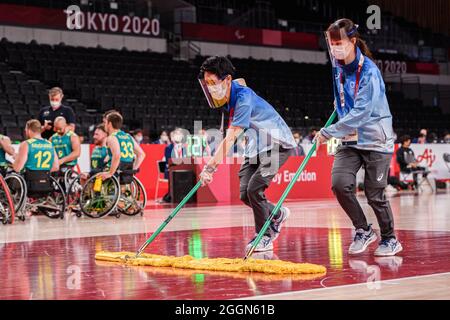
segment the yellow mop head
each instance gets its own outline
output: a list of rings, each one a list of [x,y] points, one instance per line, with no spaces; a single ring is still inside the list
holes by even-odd
[[[101,261],[105,261],[123,263],[127,265],[136,266],[168,267],[184,269],[211,271],[240,272],[251,272],[271,274],[326,274],[326,269],[324,266],[306,263],[296,263],[278,260],[259,260],[250,258],[246,262],[241,259],[217,258],[208,258],[196,259],[191,256],[176,257],[172,256],[165,256],[150,254],[142,254],[137,258],[135,258],[135,253],[129,252],[113,252],[101,251],[96,254],[95,259]]]

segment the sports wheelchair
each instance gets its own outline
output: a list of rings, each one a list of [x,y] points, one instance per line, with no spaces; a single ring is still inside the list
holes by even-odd
[[[80,177],[79,171],[76,170],[75,167],[67,166],[62,166],[58,172],[51,174],[58,182],[64,190],[66,197],[66,209],[70,211],[76,211],[79,197],[81,192]]]
[[[66,208],[66,201],[65,190],[57,180],[49,172],[43,171],[32,171],[28,170],[21,174],[13,172],[6,173],[5,180],[10,190],[11,196],[15,205],[15,212],[20,221],[25,221],[27,214],[43,214],[50,218],[55,219],[59,218],[63,220]]]
[[[1,222],[5,225],[9,223],[10,224],[14,223],[15,213],[15,206],[8,186],[3,176],[3,171],[0,174],[0,218]]]
[[[80,213],[77,212],[77,216],[80,217],[82,213],[91,218],[99,218],[108,215],[112,215],[118,218],[123,214],[129,216],[134,216],[139,214],[143,215],[147,200],[147,195],[144,186],[135,175],[136,171],[129,166],[121,164],[117,174],[101,183],[101,186],[98,191],[95,191],[95,183],[99,173],[90,177],[82,188],[79,198]],[[76,179],[71,187],[69,188],[70,192],[76,192]]]

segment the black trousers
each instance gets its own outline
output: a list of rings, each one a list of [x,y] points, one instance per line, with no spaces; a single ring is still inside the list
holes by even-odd
[[[279,169],[287,160],[293,149],[285,149],[278,145],[274,145],[276,146],[270,151],[262,153],[253,158],[245,158],[244,163],[243,163],[239,172],[240,184],[240,199],[253,210],[255,222],[255,232],[259,233],[275,206],[266,199],[265,192],[274,176],[278,173]],[[265,235],[269,235],[268,230]]]
[[[392,155],[373,151],[359,150],[351,147],[339,146],[335,158],[332,173],[332,187],[339,203],[351,220],[356,229],[361,228],[367,230],[368,226],[367,220],[363,211],[356,197],[356,174],[363,165],[365,169],[365,175],[364,188],[368,203],[374,211],[378,221],[383,239],[387,239],[395,237],[393,216],[389,201],[386,198],[384,189],[387,185],[388,174]]]

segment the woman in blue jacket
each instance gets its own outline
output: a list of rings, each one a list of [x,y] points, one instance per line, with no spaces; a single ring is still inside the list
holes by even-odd
[[[342,141],[337,151],[332,172],[332,187],[338,201],[351,220],[356,230],[355,238],[349,249],[349,254],[358,254],[364,252],[371,243],[377,240],[377,236],[368,222],[355,194],[356,182],[356,174],[363,165],[365,169],[365,193],[369,204],[374,210],[380,227],[381,241],[375,252],[375,256],[392,256],[403,250],[395,235],[393,216],[389,202],[385,196],[385,191],[390,163],[394,149],[394,135],[392,125],[392,118],[385,92],[385,86],[380,71],[372,59],[371,53],[366,44],[360,37],[357,26],[350,19],[341,19],[332,24],[328,29],[326,33],[330,51],[330,56],[335,65],[334,81],[335,105],[339,118],[338,122],[331,126],[320,130],[316,137],[317,143],[321,144],[334,137]]]

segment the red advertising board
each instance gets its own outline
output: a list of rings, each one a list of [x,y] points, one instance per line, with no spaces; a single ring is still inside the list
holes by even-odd
[[[295,32],[289,32],[263,29],[241,28],[237,27],[207,24],[182,23],[182,32],[183,38],[201,41],[218,42],[238,44],[243,44],[267,46],[284,47],[317,50],[319,49],[319,41],[318,36],[314,34]]]
[[[131,16],[120,16],[109,13],[85,12],[80,7],[79,24],[79,29],[68,27],[68,16],[64,9],[52,9],[28,6],[5,4],[0,4],[0,23],[8,25],[32,27],[37,27],[68,30],[73,30],[107,33],[114,33],[147,36],[159,36],[160,32],[160,25],[158,19],[151,19],[143,17]],[[76,20],[69,19],[70,24]],[[75,18],[74,14],[69,17]]]
[[[286,200],[313,199],[323,199],[332,198],[333,194],[331,188],[331,170],[334,157],[320,154],[316,157],[311,158],[307,166],[288,196]],[[239,195],[240,197],[239,178],[238,174],[241,164],[239,159],[229,159],[228,164],[223,164],[219,165],[213,181],[210,185],[199,189],[197,193],[197,202],[206,204],[211,203],[223,204],[240,203]],[[305,157],[290,157],[275,176],[266,192],[267,198],[273,202],[277,202],[285,190]],[[198,176],[208,159],[199,160],[195,160],[199,163],[191,164],[186,164],[174,167],[173,170],[192,170]]]

